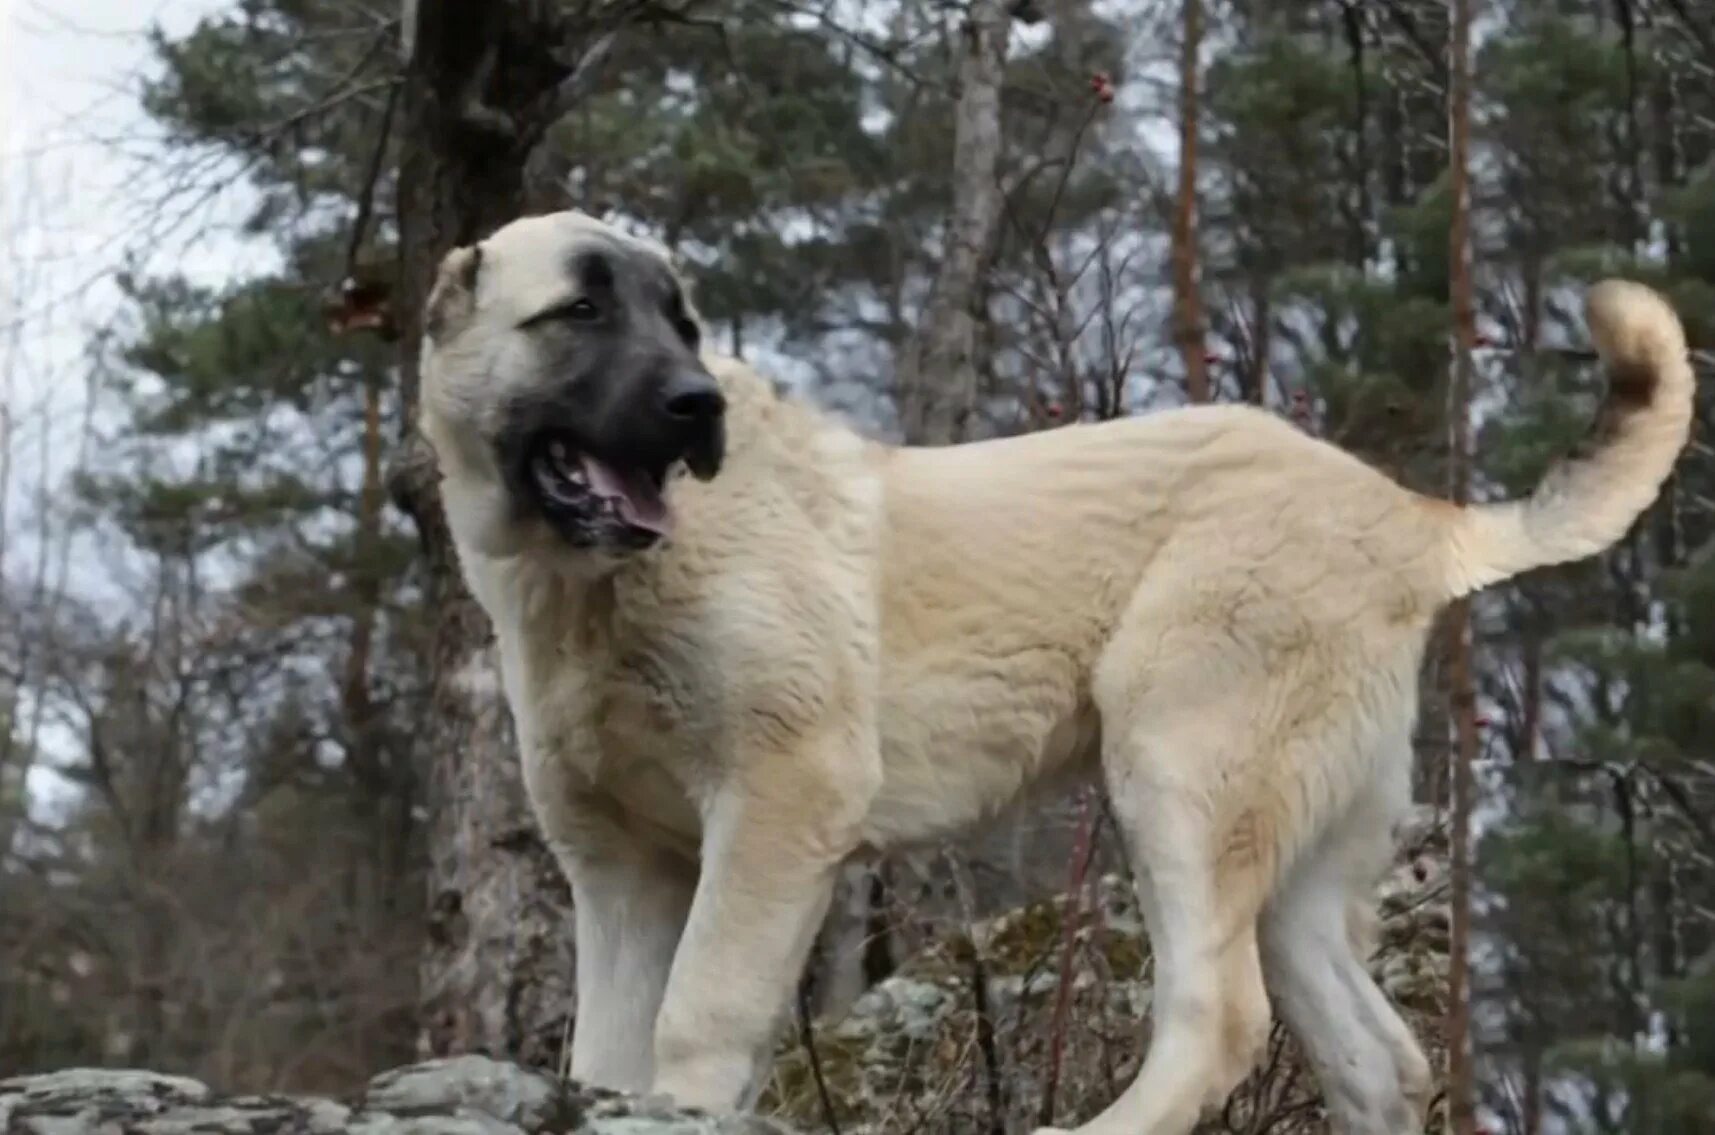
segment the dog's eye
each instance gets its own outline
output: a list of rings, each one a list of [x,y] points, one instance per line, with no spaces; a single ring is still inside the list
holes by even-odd
[[[601,314],[600,310],[593,302],[586,298],[580,298],[558,308],[555,313],[555,317],[574,322],[589,322],[599,318]]]
[[[602,311],[596,304],[587,298],[580,298],[545,309],[523,321],[521,326],[526,328],[556,322],[589,323],[599,320],[602,316]]]

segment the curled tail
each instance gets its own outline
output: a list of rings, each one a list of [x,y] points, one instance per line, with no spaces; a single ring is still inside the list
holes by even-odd
[[[1695,382],[1683,329],[1670,303],[1650,288],[1627,280],[1604,280],[1586,294],[1586,314],[1590,332],[1609,376],[1607,395],[1589,440],[1551,469],[1533,493],[1522,499],[1450,510],[1448,596],[1457,597],[1534,568],[1583,558],[1608,548],[1623,537],[1633,522],[1654,500],[1689,437]]]

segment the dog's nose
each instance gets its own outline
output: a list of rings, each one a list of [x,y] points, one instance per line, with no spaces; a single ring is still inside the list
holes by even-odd
[[[725,399],[714,379],[703,371],[679,371],[668,381],[664,391],[663,406],[670,416],[687,424],[706,424],[721,418],[725,409]]]

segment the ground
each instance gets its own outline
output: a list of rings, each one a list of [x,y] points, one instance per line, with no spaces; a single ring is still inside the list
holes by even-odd
[[[866,993],[839,1019],[816,1022],[810,1048],[794,1037],[782,1044],[758,1117],[717,1119],[582,1086],[480,1055],[414,1065],[381,1074],[350,1102],[283,1096],[222,1096],[197,1081],[147,1072],[78,1069],[0,1081],[0,1132],[4,1135],[711,1135],[773,1135],[829,1131],[828,1110],[840,1135],[887,1135],[1021,1132],[1047,1121],[1074,1122],[1100,1109],[1134,1073],[1146,1040],[1152,964],[1130,886],[1109,873],[1088,880],[1068,942],[1065,898],[1031,905],[945,933],[888,979]],[[1413,1024],[1438,1067],[1442,1064],[1440,1024],[1445,1016],[1448,933],[1445,842],[1427,811],[1408,826],[1395,867],[1380,888],[1381,927],[1373,971]],[[1304,1135],[1325,1130],[1314,1087],[1285,1035],[1277,1028],[1265,1064],[1202,1133]],[[1426,1131],[1445,1130],[1439,1104]]]

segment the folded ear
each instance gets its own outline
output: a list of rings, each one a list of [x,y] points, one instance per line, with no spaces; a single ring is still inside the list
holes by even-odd
[[[679,288],[686,316],[697,325],[699,331],[706,331],[706,326],[695,301],[691,279],[686,272],[682,258],[660,241],[644,235],[632,235],[631,239],[644,251],[661,261],[673,277]]]
[[[425,315],[425,330],[430,339],[439,340],[459,330],[474,310],[476,284],[482,261],[482,249],[479,244],[452,249],[442,260],[427,301]]]
[[[707,327],[695,300],[692,281],[681,269],[681,262],[676,256],[669,260],[670,266],[679,285],[686,316],[697,326],[699,332],[706,333]]]

